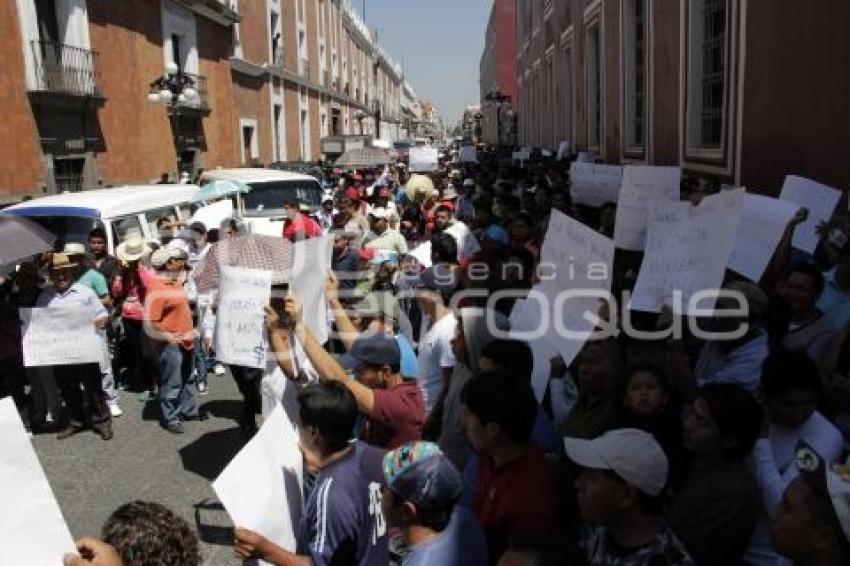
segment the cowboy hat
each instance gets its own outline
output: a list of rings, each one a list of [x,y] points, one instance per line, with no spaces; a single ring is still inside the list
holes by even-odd
[[[69,269],[78,267],[79,264],[70,260],[68,254],[63,252],[57,252],[52,254],[51,261],[51,269],[55,271],[63,269]]]
[[[86,255],[86,248],[84,244],[75,242],[69,242],[64,245],[63,253],[69,256],[78,255]]]
[[[454,187],[450,186],[443,191],[442,200],[453,200],[459,198],[459,195]]]
[[[133,235],[128,237],[125,241],[118,246],[116,250],[116,257],[121,261],[126,262],[137,261],[143,257],[148,251],[148,247],[143,237],[137,235]]]

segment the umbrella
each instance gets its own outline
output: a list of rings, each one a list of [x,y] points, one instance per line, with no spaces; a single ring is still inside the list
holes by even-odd
[[[220,241],[213,245],[202,261],[195,269],[192,276],[199,292],[205,292],[218,287],[218,283],[221,265],[227,266],[272,271],[272,284],[288,283],[291,279],[293,263],[293,244],[286,238],[251,234],[235,238]]]
[[[430,195],[435,192],[434,184],[430,177],[424,175],[412,174],[405,187],[405,193],[410,202],[417,204],[421,203]]]
[[[377,148],[356,148],[348,151],[338,158],[334,165],[340,168],[356,169],[357,168],[373,168],[393,163],[387,151]]]
[[[190,201],[194,203],[228,196],[239,193],[246,193],[250,192],[251,188],[243,183],[238,181],[226,180],[215,180],[202,186],[200,190],[195,195]]]
[[[13,264],[20,260],[51,249],[57,237],[38,224],[28,218],[8,215],[0,215],[0,261],[0,265]]]

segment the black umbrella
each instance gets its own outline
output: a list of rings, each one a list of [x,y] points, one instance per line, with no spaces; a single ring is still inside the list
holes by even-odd
[[[0,265],[12,264],[29,257],[52,249],[56,236],[38,224],[27,218],[4,214],[0,214]]]

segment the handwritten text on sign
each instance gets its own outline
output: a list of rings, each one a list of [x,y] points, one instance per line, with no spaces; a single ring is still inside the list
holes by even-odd
[[[663,201],[674,202],[679,200],[681,172],[680,167],[633,166],[629,165],[624,168],[622,183],[616,215],[614,237],[617,247],[628,250],[642,251],[645,245],[647,221],[647,208],[652,202]]]
[[[570,170],[571,191],[573,199],[576,203],[594,207],[601,207],[604,203],[618,201],[623,172],[623,168],[619,166],[578,162],[572,162]]]
[[[100,339],[97,335],[91,313],[85,309],[61,308],[48,307],[44,308],[20,308],[20,316],[23,323],[22,349],[25,367],[65,365],[74,365],[100,362],[103,354]]]
[[[545,296],[545,303],[550,315],[550,323],[543,338],[553,348],[559,352],[567,364],[571,363],[595,327],[595,316],[599,309],[599,299],[607,296],[611,289],[614,253],[614,241],[608,238],[554,209],[541,252],[541,260],[552,267],[553,274],[540,273],[546,278],[532,289]]]
[[[634,291],[630,308],[639,311],[660,312],[663,306],[670,306],[676,314],[692,314],[691,309],[691,296],[700,291],[720,289],[727,263],[732,251],[743,206],[744,189],[735,189],[706,197],[697,208],[686,202],[656,202],[649,208],[649,221],[645,255]],[[702,309],[714,307],[706,301],[692,306]],[[675,293],[681,293],[681,300],[675,301]]]
[[[272,272],[268,271],[223,266],[221,270],[219,301],[217,316],[217,337],[216,352],[220,361],[230,364],[256,368],[265,368],[267,344],[264,334],[264,307],[269,304],[271,288]]]

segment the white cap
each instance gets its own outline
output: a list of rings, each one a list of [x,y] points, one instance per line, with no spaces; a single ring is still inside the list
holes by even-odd
[[[69,242],[65,244],[63,251],[65,254],[72,255],[86,255],[86,248],[84,244],[75,242]]]
[[[153,252],[150,259],[151,264],[153,267],[158,269],[163,267],[171,259],[184,257],[184,253],[179,249],[166,246],[160,248]]]
[[[464,180],[463,185],[465,187],[474,187],[475,185],[474,179],[468,178]]]
[[[190,250],[188,242],[184,239],[180,237],[176,237],[169,241],[166,247],[184,252],[188,254]]]
[[[369,215],[379,219],[388,219],[392,216],[388,209],[381,207],[375,207],[369,211]]]
[[[666,484],[668,475],[668,461],[661,447],[651,434],[637,429],[618,429],[606,433],[592,440],[586,440],[574,438],[564,438],[564,445],[568,456],[574,463],[586,468],[611,471],[628,483],[648,495],[657,496],[663,489]]]

